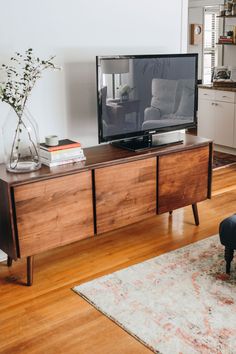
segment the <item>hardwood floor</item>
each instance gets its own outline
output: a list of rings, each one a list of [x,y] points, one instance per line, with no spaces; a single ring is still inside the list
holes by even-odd
[[[35,257],[35,268],[34,285],[30,287],[23,286],[25,279],[25,261],[13,262],[12,268],[7,268],[6,263],[0,263],[0,353],[68,353],[89,354],[93,353],[110,354],[126,353],[130,354],[151,353],[148,349],[91,306],[72,291],[71,287],[103,275],[145,260],[217,233],[219,222],[236,211],[236,165],[215,171],[213,175],[213,198],[199,204],[200,226],[196,227],[194,223],[191,206],[173,212],[172,217],[167,213],[116,231],[105,234],[96,238],[85,240],[39,255]]]

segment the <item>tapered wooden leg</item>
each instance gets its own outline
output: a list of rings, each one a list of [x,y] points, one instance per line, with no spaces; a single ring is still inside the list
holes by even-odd
[[[192,204],[192,208],[195,222],[195,225],[198,226],[199,224],[199,218],[197,204],[195,203],[196,204]]]
[[[33,283],[33,266],[34,258],[33,256],[29,256],[28,258],[27,256],[27,286],[31,286]]]
[[[226,273],[229,274],[230,274],[231,261],[233,260],[234,252],[234,250],[227,247],[225,247],[225,253],[226,269]]]
[[[7,266],[10,267],[12,266],[12,262],[13,262],[12,258],[8,256],[7,261]]]

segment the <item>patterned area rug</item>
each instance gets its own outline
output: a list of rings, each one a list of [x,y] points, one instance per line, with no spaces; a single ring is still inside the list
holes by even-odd
[[[156,353],[171,354],[195,354],[199,353],[210,354],[231,354],[236,353],[236,271],[232,265],[232,277],[225,276],[224,269],[223,248],[220,244],[218,235],[209,238],[128,268],[78,286],[73,289],[91,304]]]
[[[236,164],[236,155],[234,155],[226,153],[218,152],[219,151],[214,151],[213,158],[213,169],[215,169],[230,166],[228,165]]]

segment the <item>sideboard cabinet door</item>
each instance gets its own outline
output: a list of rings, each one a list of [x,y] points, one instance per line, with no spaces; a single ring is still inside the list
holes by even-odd
[[[219,102],[221,101],[214,103],[216,104],[215,115],[214,117],[215,121],[215,135],[214,140],[215,144],[217,144],[225,146],[233,147],[234,135],[234,115],[235,105],[231,103],[225,102]]]
[[[212,101],[204,99],[199,99],[198,110],[198,136],[210,139],[214,140],[215,136],[215,103]]]
[[[168,155],[160,156],[158,166],[158,212],[159,214],[202,201],[206,199],[208,195],[208,182],[209,160],[209,146],[206,146],[182,152],[173,153]]]
[[[70,243],[93,235],[94,231],[93,226],[92,182],[91,174],[90,170],[76,174],[51,179],[19,186],[14,188],[14,194],[20,257],[23,257],[36,254],[46,250]]]
[[[106,167],[95,170],[96,200],[97,224],[97,233],[101,233],[131,224],[156,214],[156,158],[148,158],[148,159],[125,163],[113,166]]]

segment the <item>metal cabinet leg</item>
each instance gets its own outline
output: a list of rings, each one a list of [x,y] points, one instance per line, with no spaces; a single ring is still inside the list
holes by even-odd
[[[31,286],[33,283],[33,270],[34,256],[30,256],[28,257],[27,258],[27,286]]]

